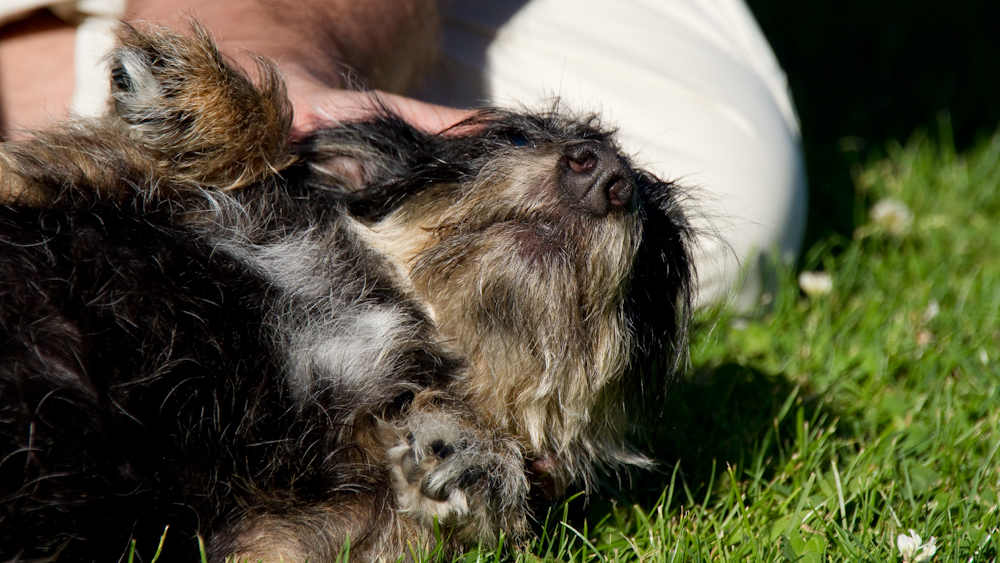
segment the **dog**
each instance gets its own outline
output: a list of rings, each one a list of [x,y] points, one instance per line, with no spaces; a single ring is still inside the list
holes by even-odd
[[[202,549],[211,561],[336,561],[346,549],[357,561],[392,560],[432,546],[453,552],[506,538],[515,544],[528,534],[533,496],[559,497],[572,481],[588,489],[597,470],[650,465],[625,439],[645,396],[655,399],[684,360],[692,291],[691,230],[683,211],[684,190],[635,168],[595,117],[486,109],[441,135],[420,132],[384,108],[363,120],[338,125],[290,143],[291,110],[277,68],[261,59],[255,82],[225,59],[196,24],[189,36],[125,27],[110,60],[115,110],[105,119],[76,122],[0,148],[0,321],[4,343],[0,363],[0,560],[116,561],[128,558],[195,561]]]

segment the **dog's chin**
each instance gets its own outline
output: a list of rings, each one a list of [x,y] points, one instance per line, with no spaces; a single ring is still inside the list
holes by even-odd
[[[513,255],[518,257],[527,265],[532,265],[538,267],[550,267],[555,263],[561,263],[565,261],[566,254],[569,250],[569,243],[563,233],[552,224],[548,223],[539,223],[533,224],[515,223],[505,227],[510,241],[510,248]]]

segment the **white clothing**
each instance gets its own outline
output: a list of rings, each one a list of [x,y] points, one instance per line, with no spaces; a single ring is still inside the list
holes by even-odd
[[[75,88],[70,110],[76,116],[97,116],[107,110],[110,97],[110,83],[106,66],[103,62],[104,58],[113,47],[115,42],[114,29],[125,10],[125,0],[80,0],[54,3],[50,0],[0,0],[0,25],[12,22],[38,9],[47,8],[62,19],[77,26],[74,53]]]

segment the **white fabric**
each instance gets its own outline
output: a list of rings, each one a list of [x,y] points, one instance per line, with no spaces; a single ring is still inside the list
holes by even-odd
[[[115,45],[115,29],[121,13],[91,13],[85,16],[77,28],[74,57],[75,87],[71,107],[72,113],[78,116],[98,116],[107,111],[110,98],[110,86],[109,71],[105,62],[106,55]]]
[[[70,109],[73,114],[79,116],[97,116],[107,110],[110,93],[108,70],[102,62],[115,43],[114,29],[125,8],[125,0],[82,0],[66,2],[53,2],[49,0],[0,0],[0,25],[12,22],[38,9],[47,8],[64,21],[77,25],[74,54],[75,87]]]
[[[0,0],[0,26],[17,20],[31,12],[43,8],[55,5],[51,0]]]
[[[579,111],[598,111],[620,129],[623,144],[642,164],[661,176],[691,187],[698,227],[702,228],[696,260],[699,277],[699,304],[717,303],[732,296],[737,309],[752,307],[762,290],[765,273],[760,256],[776,250],[784,260],[793,260],[802,239],[806,210],[806,188],[797,122],[783,73],[747,7],[739,0],[535,0],[524,2],[489,0],[456,0],[447,7],[441,62],[417,95],[429,101],[467,107],[484,104],[521,105],[545,109],[557,95],[564,106]],[[734,293],[745,270],[746,280],[738,294]]]

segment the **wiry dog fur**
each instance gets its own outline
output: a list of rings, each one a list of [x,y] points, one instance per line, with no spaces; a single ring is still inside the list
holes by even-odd
[[[257,85],[225,62],[202,30],[192,38],[125,28],[111,62],[117,114],[104,121],[77,123],[0,149],[0,245],[2,353],[0,367],[0,559],[118,560],[135,538],[140,559],[148,561],[166,524],[170,526],[163,558],[195,561],[197,533],[216,562],[232,554],[255,561],[333,561],[349,537],[352,558],[394,560],[414,546],[430,546],[438,523],[449,550],[526,532],[530,478],[539,477],[558,495],[573,479],[586,486],[596,468],[648,463],[624,441],[636,396],[654,396],[683,354],[690,285],[689,232],[678,203],[679,189],[633,168],[595,119],[486,110],[443,135],[422,134],[388,112],[320,132],[300,144],[286,142],[291,113],[276,69],[262,61]]]

